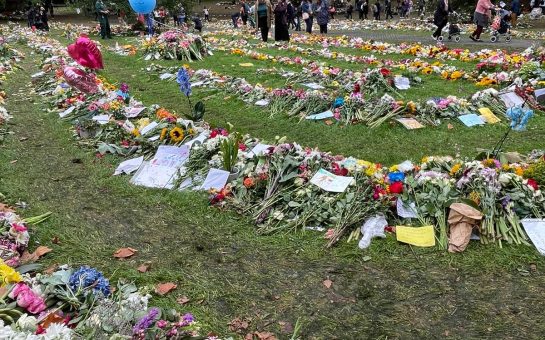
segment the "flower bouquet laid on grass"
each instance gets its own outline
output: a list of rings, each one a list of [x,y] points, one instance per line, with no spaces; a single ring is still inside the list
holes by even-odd
[[[157,37],[143,38],[140,48],[142,52],[144,60],[159,60],[163,59],[172,60],[183,60],[187,61],[198,60],[202,60],[209,52],[206,44],[201,36],[188,33],[184,33],[176,31],[168,31],[161,34]]]

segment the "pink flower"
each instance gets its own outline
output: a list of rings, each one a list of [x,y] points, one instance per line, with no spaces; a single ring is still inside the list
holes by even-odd
[[[16,299],[17,305],[25,309],[29,312],[33,314],[37,314],[41,312],[46,309],[46,306],[43,298],[39,296],[28,286],[24,283],[18,283],[8,295],[12,299]]]
[[[19,233],[26,232],[27,230],[26,226],[24,224],[12,223],[11,226],[13,229],[15,231]]]
[[[167,321],[163,320],[159,320],[158,322],[157,320],[156,326],[159,328],[163,328],[167,326]]]

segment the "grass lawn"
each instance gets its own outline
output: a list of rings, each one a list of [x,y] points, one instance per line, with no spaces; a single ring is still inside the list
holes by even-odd
[[[303,339],[420,338],[537,338],[545,332],[543,320],[545,304],[535,303],[545,297],[543,289],[545,262],[533,247],[486,247],[472,242],[464,254],[452,255],[432,249],[419,249],[397,243],[392,236],[373,242],[369,250],[361,251],[354,242],[325,250],[323,240],[314,232],[257,236],[250,221],[244,217],[209,207],[206,194],[145,189],[130,185],[127,177],[113,177],[112,173],[120,159],[112,157],[97,158],[92,150],[80,146],[73,140],[71,123],[60,121],[56,113],[48,113],[43,99],[31,91],[30,74],[37,72],[39,57],[26,48],[21,48],[29,56],[22,64],[24,70],[11,75],[5,85],[8,94],[7,105],[14,117],[9,127],[13,132],[0,147],[0,191],[14,202],[25,201],[29,208],[20,212],[24,217],[51,211],[54,216],[36,229],[34,241],[54,249],[43,260],[45,266],[53,263],[88,264],[97,267],[113,279],[124,278],[142,285],[171,281],[179,286],[174,292],[156,300],[159,304],[193,312],[206,330],[230,334],[227,325],[236,316],[250,320],[249,330],[267,330],[275,332],[281,338],[289,338],[290,334],[283,334],[279,322],[295,323],[300,319]],[[267,140],[284,135],[300,144],[389,164],[433,154],[451,154],[474,155],[477,147],[491,147],[504,131],[503,126],[468,129],[453,121],[454,129],[448,129],[447,124],[411,131],[387,124],[375,130],[359,125],[342,127],[289,120],[281,117],[271,120],[266,113],[222,93],[208,99],[205,119],[215,126],[224,126],[230,121],[241,131]],[[179,112],[186,108],[175,82],[160,81],[139,71],[149,63],[132,57],[117,56],[104,50],[105,76],[111,81],[128,83],[134,96],[147,104],[157,103]],[[265,77],[252,70],[237,67],[241,57],[218,53],[190,66],[244,77],[252,83],[260,82],[279,87],[281,79]],[[545,117],[533,117],[528,131],[511,135],[506,144],[506,149],[526,152],[541,146]],[[138,249],[136,257],[121,262],[113,258],[112,253],[121,246]],[[149,260],[152,269],[142,275],[135,268]],[[209,97],[215,91],[196,89],[194,95],[200,98]],[[191,300],[182,307],[175,300],[184,294]],[[327,278],[334,282],[329,290],[322,284]],[[163,65],[181,65],[175,61],[163,61]],[[60,244],[51,242],[57,236]]]

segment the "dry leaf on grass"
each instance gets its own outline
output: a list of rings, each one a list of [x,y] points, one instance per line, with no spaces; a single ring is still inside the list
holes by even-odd
[[[230,331],[234,332],[238,332],[245,331],[249,326],[249,322],[245,320],[239,318],[235,318],[229,323],[229,327]]]
[[[177,303],[181,304],[182,305],[188,304],[187,303],[191,300],[186,296],[182,296],[177,299]]]
[[[58,264],[53,264],[51,265],[42,272],[46,274],[49,275],[50,275],[58,269]]]
[[[447,126],[448,129],[450,130],[454,128],[454,126],[453,125],[449,123]]]
[[[278,324],[280,325],[281,331],[281,332],[285,334],[289,334],[293,333],[293,326],[291,323],[283,321],[279,321]]]
[[[137,271],[141,272],[139,273],[144,273],[148,271],[150,268],[150,264],[148,263],[144,263],[137,267]]]
[[[323,285],[327,288],[330,289],[328,288],[332,288],[331,287],[333,283],[334,282],[329,279],[327,279],[323,281]]]
[[[175,289],[177,286],[176,284],[169,282],[165,283],[163,283],[157,284],[155,288],[155,292],[160,295],[164,295]]]
[[[1,203],[0,204],[0,212],[14,212],[14,210],[9,206],[5,204]]]
[[[128,258],[134,255],[137,251],[138,250],[128,247],[130,248],[121,248],[116,251],[113,255],[116,258]]]
[[[325,124],[329,126],[333,124],[334,122],[331,120],[327,120],[323,122],[325,123]]]
[[[24,251],[20,259],[21,263],[24,264],[36,262],[39,258],[52,251],[53,250],[45,246],[40,246],[32,253],[27,252],[29,251]]]
[[[269,332],[254,332],[254,335],[260,340],[277,340],[277,339],[273,333]]]

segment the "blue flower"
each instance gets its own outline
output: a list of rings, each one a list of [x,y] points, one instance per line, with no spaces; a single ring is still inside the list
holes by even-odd
[[[524,110],[521,106],[517,106],[508,109],[506,114],[511,120],[510,126],[513,130],[517,131],[521,131],[525,129],[527,125],[529,120],[533,115],[533,111],[528,109]]]
[[[397,172],[391,172],[388,174],[388,178],[390,183],[394,183],[396,182],[403,181],[405,177],[404,173],[399,171],[395,171]]]
[[[70,276],[69,281],[69,285],[72,290],[85,289],[91,287],[94,293],[101,293],[105,296],[108,296],[110,293],[110,287],[109,282],[103,275],[103,274],[94,268],[92,268],[85,266],[81,267]]]
[[[340,107],[344,105],[344,98],[340,97],[339,97],[335,99],[333,107],[336,108]]]
[[[184,67],[181,67],[178,72],[177,75],[177,82],[179,85],[181,92],[185,94],[187,96],[191,95],[191,85],[188,72],[187,71]]]

